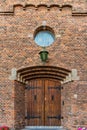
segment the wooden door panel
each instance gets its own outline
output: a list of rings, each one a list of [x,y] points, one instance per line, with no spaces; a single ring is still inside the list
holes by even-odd
[[[45,119],[46,117],[45,121],[45,124],[51,126],[61,125],[59,124],[61,123],[60,120],[59,121],[58,117],[61,113],[61,91],[58,89],[56,88],[59,87],[60,84],[58,82],[47,80],[49,81],[45,81],[45,85],[46,89],[45,88],[46,92],[45,91],[46,95],[45,94],[47,101],[46,99],[45,106],[45,110],[46,108],[45,114]]]
[[[61,113],[61,90],[57,88],[60,86],[59,82],[45,79],[38,79],[40,80],[36,80],[29,82],[28,95],[27,94],[28,99],[27,112],[28,118],[29,116],[28,121],[28,125],[34,125],[32,126],[36,125],[41,126],[41,125],[45,126],[43,125],[52,126],[56,126],[61,124],[61,122],[58,118]]]
[[[43,92],[44,94],[42,87],[42,83],[43,85],[42,80],[37,80],[35,81],[31,81],[29,84],[29,88],[31,89],[28,89],[28,98],[29,96],[28,102],[28,106],[27,110],[29,111],[27,111],[28,117],[28,125],[33,125],[33,126],[38,124],[39,125],[43,125],[44,120],[43,122],[44,116],[44,96]]]

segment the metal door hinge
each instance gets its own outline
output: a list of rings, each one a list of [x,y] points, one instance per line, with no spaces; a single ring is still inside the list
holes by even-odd
[[[25,119],[29,119],[28,120],[37,118],[41,118],[41,116],[26,116]]]
[[[60,90],[64,88],[61,86],[57,86],[59,87],[48,87],[48,89],[55,89]]]
[[[25,89],[29,90],[33,89],[31,90],[36,89],[41,89],[41,87],[36,87],[30,86],[26,86]]]
[[[49,116],[46,118],[51,119],[56,119],[60,120],[64,118],[60,115],[57,116]]]

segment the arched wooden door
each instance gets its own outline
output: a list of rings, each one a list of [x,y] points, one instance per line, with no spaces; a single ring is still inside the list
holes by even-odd
[[[38,79],[30,81],[28,86],[27,87],[27,125],[32,126],[60,126],[61,124],[61,118],[60,120],[61,114],[61,94],[60,83],[58,81],[46,79]]]

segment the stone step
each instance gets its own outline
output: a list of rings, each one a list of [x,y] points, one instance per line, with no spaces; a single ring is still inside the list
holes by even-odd
[[[61,126],[26,126],[25,129],[21,129],[24,130],[66,130]]]

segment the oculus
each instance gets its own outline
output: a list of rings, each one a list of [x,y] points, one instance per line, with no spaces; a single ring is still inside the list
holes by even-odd
[[[42,30],[36,31],[34,38],[36,44],[42,47],[46,47],[50,45],[55,41],[55,37],[53,32],[50,30],[46,28],[45,29],[43,28],[40,29]]]

